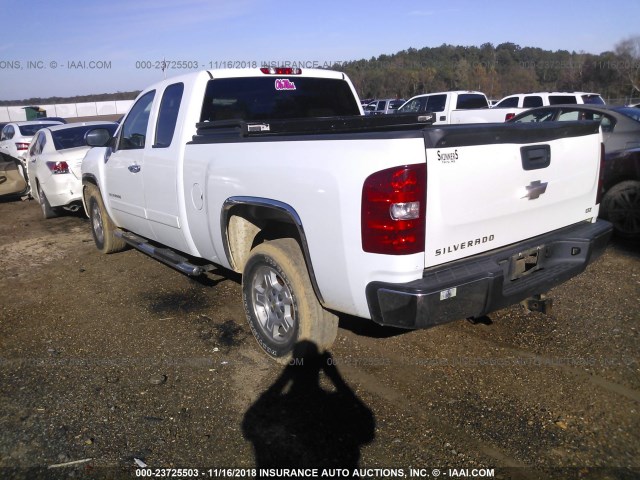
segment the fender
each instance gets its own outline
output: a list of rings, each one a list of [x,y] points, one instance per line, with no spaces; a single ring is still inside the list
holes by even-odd
[[[113,216],[110,203],[103,192],[107,192],[105,181],[105,164],[110,154],[108,147],[95,147],[89,150],[83,161],[82,168],[83,194],[83,204],[86,214],[88,215],[87,207],[84,200],[84,182],[87,181],[96,185],[101,193],[103,202],[109,216],[113,220]]]
[[[313,288],[316,295],[321,304],[325,304],[316,279],[310,255],[306,236],[302,222],[296,210],[291,206],[280,201],[266,198],[254,197],[238,196],[229,198],[223,203],[220,221],[220,230],[223,234],[223,242],[226,258],[230,265],[234,265],[229,244],[229,240],[227,226],[229,222],[229,216],[233,207],[240,205],[248,205],[271,209],[276,211],[288,218],[298,231],[303,254]]]

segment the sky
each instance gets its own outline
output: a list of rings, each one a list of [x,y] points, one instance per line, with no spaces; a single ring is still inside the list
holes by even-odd
[[[35,97],[68,96],[140,90],[164,78],[190,71],[224,67],[230,63],[234,67],[290,62],[309,67],[392,54],[410,48],[436,47],[445,44],[472,46],[510,42],[526,47],[596,53],[612,50],[620,40],[640,34],[640,0],[535,1],[471,0],[326,0],[320,1],[296,0],[55,0],[0,0],[0,10],[4,19],[0,35],[0,100],[19,100]],[[173,68],[162,72],[163,59]]]

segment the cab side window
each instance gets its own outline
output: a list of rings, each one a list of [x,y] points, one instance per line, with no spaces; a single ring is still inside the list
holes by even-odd
[[[428,99],[427,103],[426,110],[432,112],[439,112],[444,111],[446,105],[447,95],[445,94],[438,95],[434,95],[427,97]]]
[[[542,97],[538,96],[526,96],[524,97],[523,106],[525,108],[530,108],[539,107],[543,106],[543,102]]]
[[[30,155],[39,155],[42,151],[46,141],[46,135],[42,132],[40,132],[37,136],[35,141],[32,146],[30,151]]]
[[[40,132],[37,145],[36,148],[38,154],[42,153],[43,149],[46,144],[46,136],[44,132]]]
[[[173,138],[181,101],[184,89],[184,83],[178,83],[168,86],[164,91],[159,110],[156,132],[155,142],[152,148],[165,148],[170,146]]]
[[[118,144],[118,149],[122,150],[135,149],[144,149],[146,141],[146,136],[150,113],[156,91],[150,91],[140,98],[134,105],[124,122]]]
[[[493,108],[517,108],[519,100],[518,97],[509,97],[504,99],[494,106]]]

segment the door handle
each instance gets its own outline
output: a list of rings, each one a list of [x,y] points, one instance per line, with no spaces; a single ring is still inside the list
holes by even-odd
[[[138,173],[141,169],[140,165],[135,164],[128,166],[128,170],[133,173]]]

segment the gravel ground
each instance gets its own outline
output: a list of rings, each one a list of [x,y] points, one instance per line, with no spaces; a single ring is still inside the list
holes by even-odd
[[[442,478],[492,474],[497,478],[640,478],[640,245],[615,241],[589,270],[553,291],[553,314],[525,313],[519,306],[498,311],[481,323],[457,322],[429,330],[404,332],[377,327],[365,320],[342,316],[338,338],[331,354],[314,365],[282,367],[260,352],[243,317],[239,278],[222,271],[200,281],[192,280],[134,250],[103,256],[93,246],[88,221],[78,213],[44,221],[36,202],[7,201],[0,203],[0,470],[1,478],[136,478],[136,465],[145,464],[152,469],[199,469],[198,478],[227,478],[236,473],[253,476],[251,469],[319,467],[349,469],[329,473],[370,478],[436,478],[438,468]],[[219,472],[224,468],[250,469],[246,472]]]

